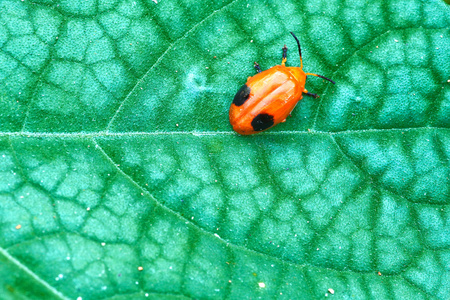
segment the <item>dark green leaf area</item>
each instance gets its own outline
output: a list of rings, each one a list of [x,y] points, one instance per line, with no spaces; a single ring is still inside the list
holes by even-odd
[[[393,274],[402,273],[424,246],[439,249],[448,247],[448,243],[439,233],[443,225],[423,226],[425,220],[415,223],[425,215],[430,203],[446,204],[447,198],[442,192],[448,189],[448,179],[440,175],[448,173],[448,165],[442,165],[439,159],[445,149],[437,149],[432,141],[425,142],[432,135],[425,130],[405,133],[375,134],[339,135],[335,138],[325,135],[301,135],[301,139],[263,136],[237,139],[231,137],[218,141],[212,136],[189,136],[179,135],[175,142],[165,136],[154,136],[150,144],[148,138],[107,140],[101,141],[102,147],[123,170],[167,207],[206,230],[234,243],[284,260],[344,270],[348,269],[362,272],[381,271]],[[411,142],[412,150],[420,147],[424,152],[417,152],[414,157],[406,157],[403,147],[405,142]],[[441,146],[444,142],[437,137],[434,142]],[[121,149],[118,144],[125,142],[127,147]],[[248,147],[250,139],[256,146]],[[372,255],[375,247],[377,256]],[[445,134],[438,137],[445,139]]]
[[[167,131],[231,131],[227,120],[227,112],[235,94],[249,76],[254,76],[253,62],[257,61],[264,70],[281,63],[281,48],[285,43],[288,47],[288,66],[299,66],[295,40],[287,33],[292,30],[297,33],[302,43],[305,71],[324,75],[336,80],[336,86],[313,76],[308,77],[306,84],[307,89],[320,95],[318,100],[307,97],[301,100],[289,121],[278,126],[270,131],[303,130],[314,128],[326,131],[379,128],[406,128],[426,126],[448,126],[448,74],[450,55],[449,33],[442,16],[426,12],[443,22],[423,27],[416,17],[421,10],[420,6],[390,5],[389,10],[403,13],[407,9],[407,18],[402,21],[393,14],[386,15],[386,19],[371,18],[357,26],[351,18],[338,20],[348,31],[338,31],[337,22],[317,13],[322,9],[328,11],[329,5],[316,5],[312,8],[290,6],[283,8],[283,13],[288,14],[289,19],[280,19],[264,5],[255,3],[245,7],[236,3],[223,10],[228,13],[213,15],[190,35],[177,41],[158,64],[150,70],[125,101],[108,128],[114,131],[162,132]],[[345,14],[354,16],[371,15],[383,10],[383,4],[377,3],[368,8],[344,9]],[[234,15],[239,7],[239,14],[247,17],[239,20],[252,29],[247,39],[237,33],[242,26]],[[293,12],[303,9],[311,10],[313,15],[307,18],[300,18]],[[273,24],[279,33],[262,32],[268,24]],[[393,29],[380,32],[380,27],[392,23]],[[309,31],[294,30],[308,26]],[[171,74],[161,78],[160,73]]]
[[[353,161],[358,168],[375,180],[385,189],[414,203],[431,204],[449,204],[449,180],[447,175],[449,171],[448,159],[450,155],[448,129],[419,129],[417,130],[399,130],[374,134],[367,132],[362,132],[349,135],[338,135],[337,140],[342,147],[343,152]]]
[[[450,90],[447,83],[448,75],[445,69],[450,69],[450,44],[446,42],[450,39],[449,30],[413,29],[391,31],[379,37],[355,53],[343,66],[334,77],[338,83],[332,87],[332,94],[323,103],[317,115],[317,129],[334,131],[379,128],[407,128],[428,126],[449,127],[449,116],[448,104],[450,100]]]
[[[432,268],[435,276],[444,277],[447,245],[444,236],[436,235],[448,229],[439,223],[446,215],[429,204],[415,204],[387,189],[374,186],[374,177],[359,169],[343,146],[345,138],[311,134],[295,140],[290,136],[269,141],[263,136],[252,137],[258,146],[248,148],[248,139],[228,137],[222,142],[211,136],[181,136],[170,143],[165,136],[134,138],[98,138],[94,140],[14,138],[2,144],[3,174],[10,173],[17,177],[15,185],[2,187],[3,208],[8,212],[2,225],[3,234],[10,242],[7,251],[34,273],[64,293],[104,297],[118,292],[134,294],[143,289],[157,294],[170,292],[195,298],[232,295],[238,297],[259,294],[263,297],[271,297],[281,292],[287,295],[320,295],[328,281],[333,287],[350,286],[345,292],[371,293],[380,289],[389,294],[376,272],[391,276],[385,279],[409,293],[420,293],[424,290],[440,288],[435,283],[423,280],[421,261],[438,256]],[[22,230],[11,230],[20,222]],[[46,181],[37,175],[47,172]],[[108,275],[106,282],[98,272]],[[335,268],[324,277],[323,271]],[[14,215],[21,215],[23,219],[18,221]],[[431,216],[438,222],[427,222]],[[202,289],[196,283],[201,279]]]

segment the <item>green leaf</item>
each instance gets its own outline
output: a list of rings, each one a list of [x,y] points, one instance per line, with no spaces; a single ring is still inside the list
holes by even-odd
[[[450,163],[450,7],[441,0],[232,1],[174,0],[144,1],[34,1],[4,0],[0,2],[0,290],[1,299],[132,299],[139,298],[190,299],[313,298],[446,299],[450,292]],[[304,69],[336,80],[336,86],[316,77],[307,78],[306,89],[320,95],[319,99],[304,97],[287,121],[266,132],[252,136],[238,136],[228,123],[228,110],[235,93],[253,72],[254,60],[265,70],[281,62],[281,46],[288,45],[288,66],[299,66],[295,41],[288,32],[293,31],[301,39]]]

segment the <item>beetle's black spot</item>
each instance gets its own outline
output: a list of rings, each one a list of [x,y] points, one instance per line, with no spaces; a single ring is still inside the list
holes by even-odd
[[[245,83],[238,91],[235,96],[233,102],[236,106],[240,106],[244,104],[247,99],[249,98],[250,93],[250,89]]]
[[[262,114],[257,115],[252,121],[251,124],[254,130],[257,131],[262,131],[274,125],[274,119],[272,115],[262,113]]]

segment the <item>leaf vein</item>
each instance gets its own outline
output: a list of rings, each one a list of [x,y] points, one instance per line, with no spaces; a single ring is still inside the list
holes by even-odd
[[[56,296],[61,299],[68,299],[66,300],[70,299],[64,295],[60,292],[58,291],[47,282],[42,279],[38,275],[28,268],[18,260],[8,253],[4,248],[0,247],[0,254],[7,258],[12,263],[17,266],[17,268],[22,270],[34,279],[39,283],[50,291]]]
[[[180,41],[184,39],[199,26],[214,15],[219,12],[237,2],[239,0],[233,0],[233,1],[219,9],[214,11],[209,15],[195,25],[189,30],[181,37],[169,45],[167,49],[163,53],[149,69],[137,82],[130,91],[121,103],[116,111],[105,129],[105,131],[109,132],[109,130],[124,105],[128,100],[133,93],[137,88],[144,80],[148,75],[160,62],[171,49]]]

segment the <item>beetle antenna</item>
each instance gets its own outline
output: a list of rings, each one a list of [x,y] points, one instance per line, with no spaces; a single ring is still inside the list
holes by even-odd
[[[300,43],[298,39],[294,34],[293,32],[290,32],[291,34],[295,39],[297,43],[299,51],[300,61],[301,65],[300,68],[303,69],[302,57],[301,52],[301,48]],[[314,76],[319,77],[326,80],[331,82],[331,83],[335,84],[336,83],[332,80],[328,78],[321,75],[316,74],[312,73],[306,73],[306,75],[310,75]]]
[[[324,76],[312,73],[306,73],[307,76],[310,75],[314,76],[319,77],[326,80],[331,82],[331,83],[335,84],[336,83],[332,80]]]
[[[295,39],[297,43],[299,52],[300,60],[300,64],[301,62],[300,68],[303,69],[302,57],[301,52],[301,48],[300,43],[298,39],[294,34],[293,32],[290,32],[291,34]]]

